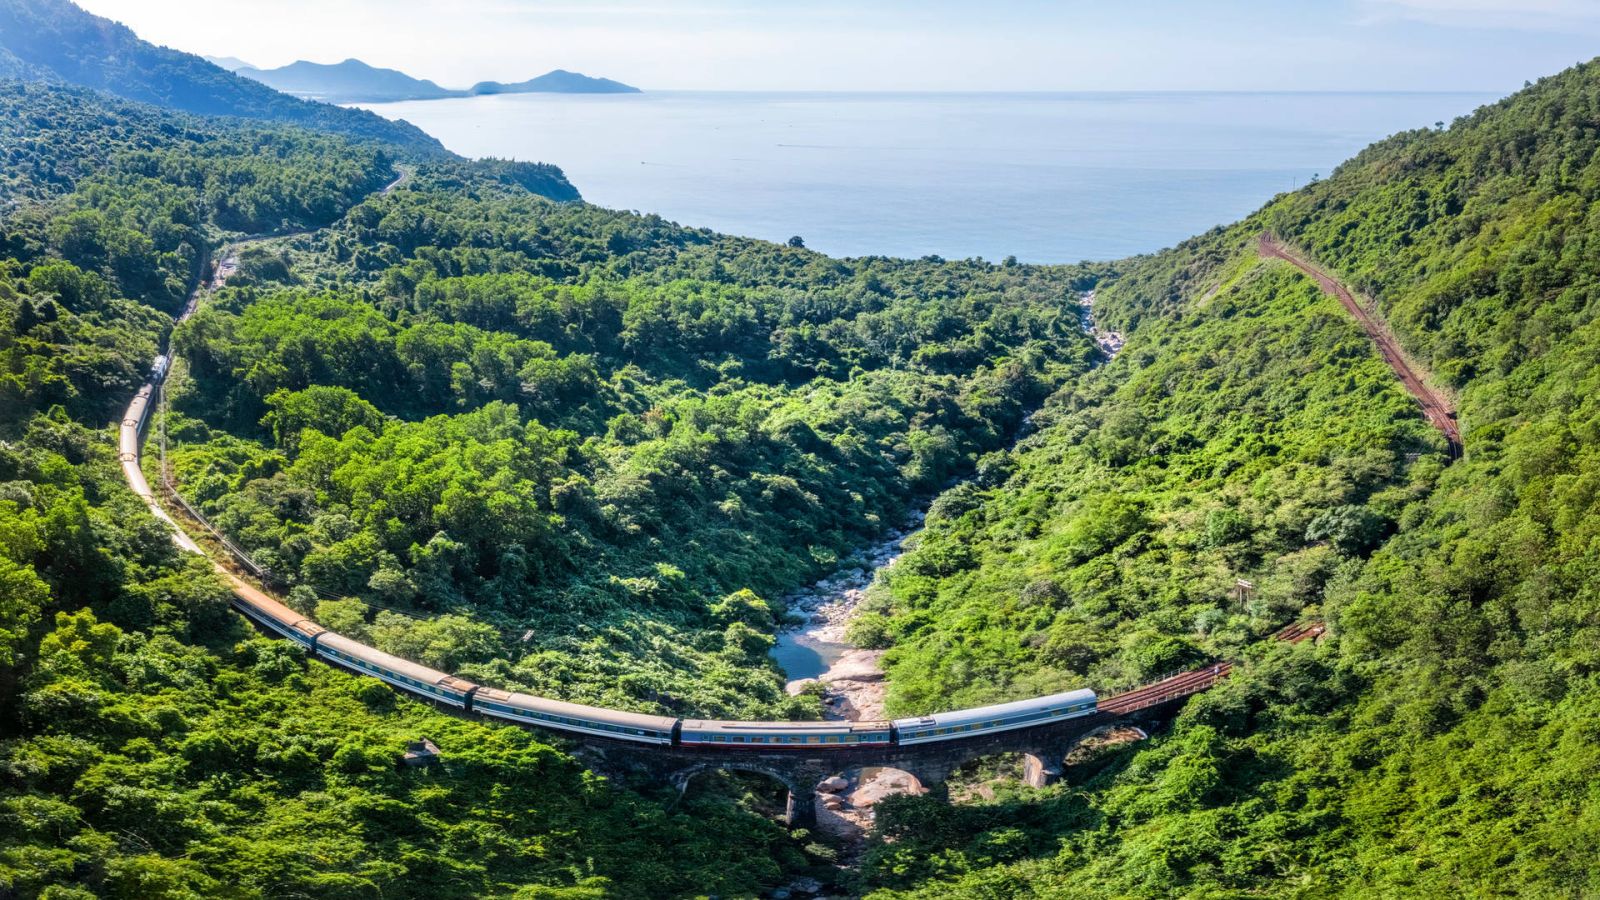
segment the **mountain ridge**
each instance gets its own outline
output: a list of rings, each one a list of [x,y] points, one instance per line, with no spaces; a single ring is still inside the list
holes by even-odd
[[[144,41],[125,25],[91,14],[67,0],[0,0],[0,76],[74,84],[133,100],[190,113],[230,116],[296,124],[356,137],[382,140],[419,159],[451,156],[437,140],[409,123],[389,120],[369,112],[307,101],[284,94],[256,81],[240,77],[200,57]]]
[[[302,60],[274,69],[244,68],[236,73],[295,96],[335,103],[390,102],[519,93],[641,93],[640,89],[608,78],[598,78],[562,69],[555,69],[542,75],[519,82],[481,81],[466,89],[445,88],[430,80],[417,78],[395,69],[377,67],[356,58],[348,58],[338,63],[318,63]]]

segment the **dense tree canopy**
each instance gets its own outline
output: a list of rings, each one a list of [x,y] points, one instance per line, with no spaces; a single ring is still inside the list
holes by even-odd
[[[872,591],[854,637],[886,650],[893,709],[907,714],[1084,685],[1108,692],[1221,656],[1240,661],[1233,676],[1148,741],[1074,755],[1063,787],[964,804],[905,797],[880,806],[876,839],[853,885],[876,896],[1593,895],[1600,830],[1594,733],[1600,528],[1600,295],[1596,291],[1600,68],[1581,66],[1444,128],[1399,134],[1239,224],[1115,266],[1056,268],[936,260],[842,259],[551,199],[552,172],[522,163],[427,160],[392,194],[392,147],[324,134],[179,116],[64,88],[0,86],[0,203],[0,892],[22,896],[602,896],[755,894],[802,870],[834,879],[830,851],[759,816],[767,798],[734,779],[683,799],[596,778],[547,737],[443,716],[248,631],[205,564],[183,558],[118,479],[110,432],[209,254],[248,231],[293,232],[240,253],[239,274],[176,333],[169,458],[183,492],[271,569],[290,602],[337,630],[419,661],[501,684],[620,707],[724,715],[816,715],[814,697],[787,698],[767,654],[786,591],[836,566],[929,497],[928,527]],[[1353,322],[1296,270],[1254,252],[1268,229],[1367,291],[1412,355],[1458,398],[1467,454],[1455,462]],[[1100,324],[1126,331],[1126,347],[1104,365],[1078,326],[1076,292],[1095,286]],[[1291,646],[1261,640],[1286,621],[1326,619],[1327,638]],[[428,735],[445,751],[442,768],[398,769],[405,742]]]
[[[786,699],[762,641],[728,640],[712,605],[742,589],[773,599],[834,566],[1010,438],[1042,397],[1087,366],[1095,351],[1078,326],[1076,294],[1096,273],[967,262],[829,259],[809,251],[682,229],[655,218],[543,202],[488,174],[430,165],[404,190],[359,204],[333,229],[289,242],[281,254],[293,277],[224,291],[177,333],[173,462],[190,498],[310,604],[317,593],[486,622],[510,640],[467,659],[483,677],[561,696],[632,708],[728,715],[815,715],[815,701]]]
[[[681,799],[609,784],[549,742],[519,729],[464,722],[398,697],[384,685],[311,664],[291,645],[257,636],[229,609],[227,591],[202,561],[180,557],[161,527],[122,483],[110,429],[141,382],[202,258],[238,229],[322,226],[393,175],[383,150],[297,130],[256,128],[175,116],[77,91],[13,86],[0,89],[6,150],[0,268],[0,893],[17,897],[372,896],[551,897],[752,892],[826,860],[827,852],[760,815],[769,799],[726,779]],[[500,448],[555,446],[513,405],[490,403],[435,435],[419,423],[414,438],[345,387],[319,384],[260,396],[261,440],[275,452],[293,452],[302,436],[361,431],[393,440],[396,461],[436,439],[486,444],[475,470],[505,480]],[[482,662],[498,652],[499,631],[465,616],[372,616],[360,602],[333,600],[329,622],[354,603],[356,625],[413,659],[448,668]],[[449,593],[460,548],[447,537],[428,537],[414,570],[381,567],[352,589],[400,603]],[[441,746],[443,765],[422,771],[396,768],[407,742],[426,736]],[[481,176],[502,191],[523,190],[500,164]],[[259,260],[245,268],[259,285],[287,273]],[[445,504],[442,521],[493,522]],[[324,566],[339,567],[342,549],[321,556]],[[317,528],[357,530],[332,518]]]

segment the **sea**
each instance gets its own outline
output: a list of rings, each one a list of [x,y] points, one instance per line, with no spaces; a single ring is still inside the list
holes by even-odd
[[[617,95],[524,94],[362,105],[418,125],[457,153],[558,164],[591,204],[659,214],[681,224],[777,241],[799,236],[808,247],[833,255],[965,258],[1051,263],[1112,259],[1154,251],[1248,214],[1273,197],[1322,176],[1368,144],[1400,130],[1436,127],[1496,98],[1476,93],[1101,92],[1097,93],[821,93],[652,91]]]

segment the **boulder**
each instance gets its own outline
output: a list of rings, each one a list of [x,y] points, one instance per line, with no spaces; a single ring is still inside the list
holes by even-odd
[[[818,783],[816,789],[821,792],[828,793],[836,793],[845,790],[849,785],[849,781],[840,776],[835,775],[827,778]]]

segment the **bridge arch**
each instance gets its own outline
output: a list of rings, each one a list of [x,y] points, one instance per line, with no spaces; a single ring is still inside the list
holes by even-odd
[[[764,775],[778,782],[792,792],[813,789],[815,784],[806,785],[803,778],[780,766],[767,764],[759,760],[716,759],[689,765],[673,773],[669,779],[681,794],[686,792],[692,780],[698,776],[711,772],[726,771],[748,772]]]
[[[969,752],[951,759],[947,778],[959,775],[977,775],[975,768],[985,762],[1000,761],[1001,778],[1011,777],[1034,788],[1042,788],[1055,783],[1061,776],[1071,740],[1047,743],[1031,743],[1014,746],[986,746],[974,747]]]
[[[757,760],[717,759],[692,764],[677,770],[669,776],[670,783],[676,788],[680,797],[686,794],[695,777],[714,772],[742,772],[762,775],[782,785],[787,793],[783,822],[790,827],[806,826],[814,822],[815,789],[818,779],[809,777],[814,773],[798,773],[794,770]]]

